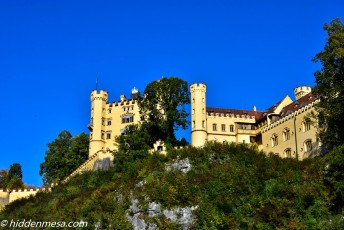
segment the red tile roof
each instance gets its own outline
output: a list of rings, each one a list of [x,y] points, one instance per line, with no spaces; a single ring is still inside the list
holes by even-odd
[[[313,102],[318,99],[318,96],[311,93],[308,94],[302,97],[298,100],[294,101],[294,102],[284,107],[281,112],[280,117],[283,117],[298,110],[299,109]]]
[[[215,108],[207,107],[206,109],[207,113],[216,113],[225,114],[229,113],[234,115],[234,116],[238,115],[242,116],[241,115],[255,116],[255,119],[258,120],[262,119],[263,117],[264,112],[259,111],[247,110],[229,109],[219,108]]]

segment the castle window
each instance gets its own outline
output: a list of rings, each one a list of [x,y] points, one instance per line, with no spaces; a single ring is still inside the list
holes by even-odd
[[[192,102],[195,103],[195,98],[194,99],[193,97]]]
[[[110,109],[108,109],[108,113],[110,114],[112,110]]]
[[[230,132],[234,132],[234,125],[230,125]]]
[[[106,124],[105,123],[105,119],[103,117],[102,119],[102,125]]]
[[[202,113],[204,114],[205,113],[205,109],[203,107],[202,109]]]
[[[273,134],[271,138],[271,143],[273,148],[274,147],[278,145],[278,138],[277,134]]]
[[[213,126],[213,131],[217,131],[217,124],[214,123]]]
[[[305,152],[313,150],[312,149],[312,142],[309,138],[309,140],[307,140],[304,142],[304,146]]]
[[[108,118],[107,123],[108,126],[111,125],[111,119],[109,119]]]
[[[302,126],[303,132],[309,131],[310,130],[311,122],[307,119],[302,122]]]
[[[225,132],[226,130],[225,126],[226,128],[226,125],[224,124],[222,124],[221,127],[222,132]]]
[[[202,120],[202,128],[205,128],[205,122],[206,121]]]
[[[122,123],[130,123],[134,121],[133,116],[134,115],[126,115],[122,117]]]
[[[106,139],[111,139],[111,131],[107,131],[106,134]]]
[[[193,128],[195,128],[195,121],[193,121]]]
[[[289,128],[285,128],[283,131],[283,140],[285,141],[290,140],[290,129]]]
[[[291,150],[292,149],[288,148],[284,150],[284,157],[291,158]]]
[[[101,131],[101,139],[104,139],[105,132],[103,131]]]

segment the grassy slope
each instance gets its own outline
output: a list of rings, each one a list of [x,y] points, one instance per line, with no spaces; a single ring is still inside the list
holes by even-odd
[[[328,192],[321,180],[319,159],[306,160],[301,162],[290,159],[284,159],[274,156],[268,156],[244,145],[211,144],[203,149],[190,148],[183,150],[173,150],[167,156],[155,155],[148,155],[137,151],[128,156],[117,156],[117,167],[105,172],[90,172],[76,176],[67,183],[56,188],[50,193],[42,193],[28,199],[20,200],[8,205],[0,215],[0,219],[26,219],[50,221],[88,221],[90,229],[94,229],[94,224],[100,222],[104,229],[132,229],[131,224],[124,218],[133,197],[137,198],[140,202],[141,207],[147,207],[149,202],[154,201],[160,203],[163,208],[172,209],[176,207],[194,206],[198,205],[198,209],[194,211],[197,221],[191,228],[198,229],[235,229],[239,228],[266,229],[339,229],[343,227],[339,216],[332,215],[329,210]],[[178,156],[182,159],[188,157],[192,165],[191,170],[186,174],[177,170],[165,171],[166,164],[171,162]],[[161,229],[174,229],[178,226],[161,215],[154,218],[144,217],[148,222],[153,222]],[[137,184],[143,180],[146,183],[138,188]]]

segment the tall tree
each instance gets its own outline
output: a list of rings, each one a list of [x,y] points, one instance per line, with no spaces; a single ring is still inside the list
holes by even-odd
[[[344,26],[340,19],[336,18],[329,23],[331,24],[325,24],[324,29],[327,33],[328,37],[323,51],[318,52],[313,59],[313,61],[321,63],[322,67],[321,69],[315,72],[316,84],[314,91],[321,97],[321,101],[317,105],[319,127],[320,129],[319,136],[323,144],[324,150],[328,151],[339,145],[344,144]]]
[[[8,174],[9,179],[14,178],[12,177],[16,177],[21,180],[22,180],[22,169],[20,164],[18,163],[13,163],[15,164],[11,164],[10,167]]]
[[[189,123],[187,119],[188,114],[185,110],[184,105],[190,103],[190,99],[187,82],[177,77],[169,77],[149,83],[146,87],[143,94],[140,98],[139,103],[140,111],[144,117],[143,127],[147,129],[151,137],[150,144],[154,143],[156,140],[161,139],[171,144],[175,144],[176,140],[174,130],[180,128],[186,129]]]
[[[52,142],[47,144],[48,149],[45,153],[45,158],[44,162],[40,164],[40,175],[43,176],[43,180],[44,184],[48,184],[62,180],[72,172],[79,166],[88,159],[89,138],[88,135],[84,133],[82,133],[78,136],[73,137],[69,131],[63,130]]]
[[[25,185],[23,181],[22,180],[22,169],[20,164],[19,163],[15,163],[11,165],[9,171],[5,170],[1,170],[0,173],[0,188],[7,188],[14,189],[25,188]]]
[[[8,171],[3,169],[1,170],[0,171],[0,188],[5,188],[7,187],[8,177]]]

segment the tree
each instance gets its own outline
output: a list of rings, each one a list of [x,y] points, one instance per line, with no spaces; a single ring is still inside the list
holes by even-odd
[[[325,165],[324,169],[324,173],[323,177],[324,183],[329,189],[330,193],[330,197],[332,201],[332,205],[331,209],[335,211],[341,211],[344,206],[344,145],[336,147],[323,158],[324,165]]]
[[[19,163],[15,163],[11,165],[9,171],[5,170],[1,170],[0,173],[0,188],[7,188],[14,189],[25,188],[25,185],[22,180],[22,169],[20,164]]]
[[[19,163],[15,163],[11,165],[10,164],[10,168],[8,174],[8,178],[10,178],[10,179],[14,177],[16,177],[21,180],[22,180],[22,169],[20,164]]]
[[[143,94],[140,98],[138,105],[141,113],[144,117],[143,127],[147,130],[151,137],[149,142],[151,146],[156,140],[161,139],[175,146],[176,140],[174,130],[180,128],[187,129],[189,122],[187,119],[188,114],[185,110],[184,105],[190,103],[190,100],[187,82],[177,77],[171,77],[169,78],[163,78],[160,80],[149,83],[146,87]]]
[[[319,136],[323,144],[324,150],[328,151],[339,145],[344,144],[344,26],[340,19],[338,18],[331,21],[330,24],[325,24],[324,29],[328,35],[324,50],[317,53],[313,59],[314,62],[321,62],[322,68],[315,72],[316,84],[314,91],[316,93],[320,96],[321,100],[317,105],[319,128]]]
[[[78,136],[73,137],[69,131],[65,130],[58,134],[58,137],[51,142],[47,144],[48,149],[45,153],[45,157],[44,162],[40,164],[40,169],[39,174],[43,176],[43,180],[44,184],[48,184],[59,181],[63,179],[71,173],[79,166],[88,159],[89,137],[86,133],[82,133]]]
[[[132,151],[139,150],[148,151],[149,147],[148,143],[149,141],[149,135],[146,129],[142,128],[137,125],[130,125],[126,127],[126,129],[123,135],[118,136],[114,139],[118,147],[118,152],[125,153],[129,153],[127,152]]]
[[[8,171],[3,169],[0,171],[0,188],[5,188],[7,187],[8,175]]]

